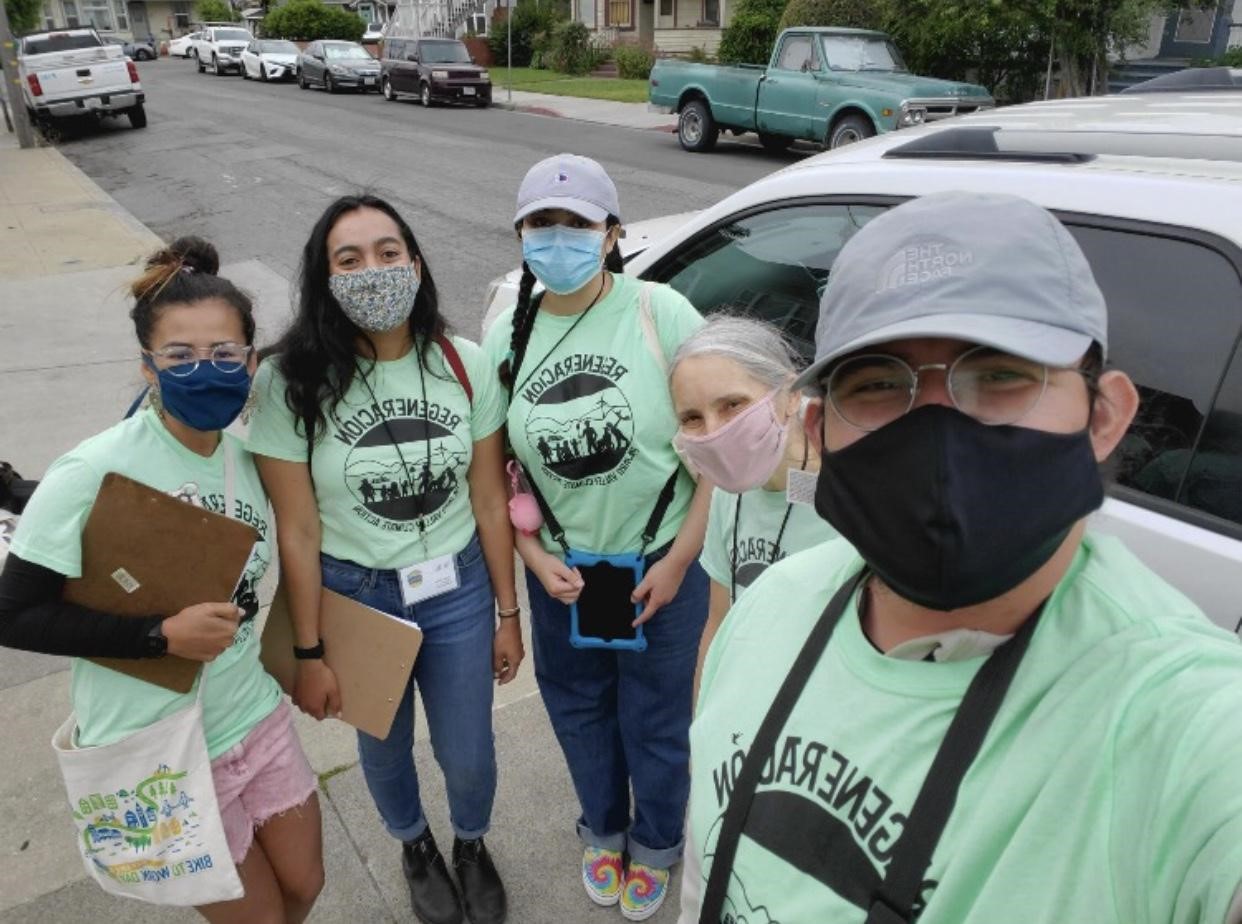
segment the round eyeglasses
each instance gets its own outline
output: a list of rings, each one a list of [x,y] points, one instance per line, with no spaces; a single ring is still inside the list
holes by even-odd
[[[1037,405],[1046,391],[1049,375],[1048,366],[983,346],[977,346],[966,351],[950,363],[923,364],[915,368],[893,355],[868,354],[851,357],[835,367],[826,383],[827,397],[834,410],[848,424],[862,431],[874,431],[898,419],[913,407],[918,392],[920,374],[930,370],[945,371],[946,390],[952,403],[959,411],[985,424],[994,425],[1012,424],[1021,419]]]
[[[215,345],[209,348],[198,348],[182,344],[172,345],[153,351],[144,351],[149,356],[157,360],[161,369],[176,377],[188,377],[198,369],[200,358],[209,360],[218,371],[225,374],[236,374],[246,368],[250,356],[254,350],[254,346],[228,342]]]

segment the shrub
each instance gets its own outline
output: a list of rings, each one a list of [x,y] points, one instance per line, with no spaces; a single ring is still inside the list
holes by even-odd
[[[238,14],[226,0],[199,0],[195,5],[198,20],[206,22],[237,22],[241,19]]]
[[[686,58],[692,63],[708,63],[710,59],[705,47],[701,45],[692,46]]]
[[[552,30],[550,46],[547,59],[553,69],[562,73],[576,76],[588,73],[596,67],[597,57],[590,30],[583,23],[576,21],[564,21],[556,24]]]
[[[263,21],[263,34],[272,37],[303,41],[322,39],[358,41],[367,27],[362,19],[338,6],[330,6],[319,0],[287,0],[289,1],[269,12]]]
[[[874,0],[790,0],[779,22],[779,29],[798,27],[829,26],[849,27],[882,30],[885,25],[885,8]]]
[[[631,45],[620,45],[615,48],[614,54],[619,77],[623,79],[648,79],[654,63],[654,57],[651,51],[639,46]]]
[[[512,66],[519,67],[534,66],[538,67],[547,66],[542,60],[549,48],[550,37],[557,23],[568,18],[568,12],[564,4],[553,0],[518,0],[512,11]],[[504,66],[508,60],[509,30],[506,23],[501,19],[496,21],[488,39],[497,67]]]
[[[730,23],[723,31],[718,57],[721,63],[736,63],[765,64],[769,61],[786,0],[739,0]]]

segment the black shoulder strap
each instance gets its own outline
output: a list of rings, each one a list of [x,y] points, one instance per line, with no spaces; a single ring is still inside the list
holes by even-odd
[[[1013,638],[998,648],[976,673],[939,748],[895,848],[884,881],[873,898],[865,924],[911,924],[915,905],[919,902],[923,878],[956,801],[962,779],[973,762],[1029,644],[1042,611],[1042,605]],[[738,845],[767,755],[772,753],[776,740],[824,651],[846,605],[868,574],[865,570],[837,591],[812,631],[769,710],[744,761],[723,819],[698,924],[719,924]]]
[[[838,589],[815,624],[761,724],[736,780],[724,816],[699,917],[699,924],[719,924],[739,842],[767,756],[772,754],[777,739],[827,646],[833,632],[848,604],[869,573],[865,568]]]

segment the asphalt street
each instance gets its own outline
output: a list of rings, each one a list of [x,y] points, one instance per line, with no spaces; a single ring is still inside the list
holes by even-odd
[[[226,263],[256,259],[290,281],[295,274],[301,247],[321,209],[336,196],[366,188],[390,199],[410,221],[429,260],[448,316],[466,336],[477,336],[488,281],[521,262],[510,220],[517,188],[527,168],[543,157],[566,150],[600,159],[618,186],[625,220],[632,221],[704,208],[757,178],[796,161],[800,154],[770,155],[751,143],[723,143],[710,156],[684,153],[672,133],[627,129],[505,110],[438,107],[428,110],[411,101],[391,103],[375,93],[330,95],[323,91],[197,73],[192,60],[164,59],[140,64],[150,126],[135,132],[123,118],[76,131],[60,141],[60,150],[148,227],[167,240],[192,232],[214,241]]]

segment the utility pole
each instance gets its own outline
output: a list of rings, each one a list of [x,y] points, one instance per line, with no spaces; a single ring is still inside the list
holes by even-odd
[[[507,43],[507,72],[506,76],[507,88],[507,101],[511,106],[512,102],[512,28],[513,0],[507,0],[506,11]]]
[[[3,66],[3,72],[5,80],[5,95],[8,101],[6,113],[6,123],[15,123],[19,143],[22,148],[31,148],[35,146],[35,139],[24,101],[18,67],[16,42],[12,34],[4,1],[0,0],[0,62]],[[10,124],[10,132],[14,128]]]

